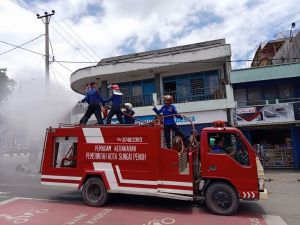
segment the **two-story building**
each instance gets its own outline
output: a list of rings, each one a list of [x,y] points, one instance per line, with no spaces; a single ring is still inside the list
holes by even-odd
[[[291,64],[270,65],[270,66],[233,70],[231,73],[231,83],[234,90],[234,97],[238,107],[234,111],[235,125],[242,130],[256,150],[262,161],[265,167],[300,168],[300,63],[289,63]]]
[[[149,121],[154,119],[155,114],[152,109],[153,100],[158,106],[162,104],[162,95],[169,94],[173,96],[178,112],[183,114],[192,120],[195,125],[197,130],[209,125],[215,120],[223,120],[231,123],[231,110],[234,106],[233,93],[231,86],[229,86],[231,65],[230,63],[231,53],[230,45],[225,43],[224,39],[211,41],[145,52],[126,55],[103,59],[95,66],[83,68],[76,71],[71,75],[71,88],[78,93],[85,94],[85,84],[97,80],[102,94],[105,99],[110,95],[106,85],[114,83],[119,84],[124,95],[123,102],[129,102],[133,104],[137,121]],[[177,119],[177,124],[181,126],[181,130],[187,135],[190,135],[191,128],[188,121]],[[79,107],[73,115],[73,123],[78,122],[84,111]]]

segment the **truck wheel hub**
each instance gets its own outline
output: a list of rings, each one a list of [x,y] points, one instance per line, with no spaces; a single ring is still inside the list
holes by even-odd
[[[225,191],[218,191],[214,193],[214,201],[216,206],[223,209],[226,209],[230,207],[232,203],[232,200],[229,194]]]

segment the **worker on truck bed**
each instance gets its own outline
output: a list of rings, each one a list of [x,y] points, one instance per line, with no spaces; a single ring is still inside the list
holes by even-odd
[[[177,112],[176,107],[172,104],[171,104],[173,101],[173,97],[169,95],[165,95],[167,96],[163,96],[163,97],[165,104],[158,110],[153,102],[153,107],[154,105],[153,111],[158,115],[162,113],[164,117],[164,130],[165,142],[168,149],[172,148],[171,147],[170,138],[170,132],[172,129],[175,133],[175,135],[177,135],[181,137],[183,141],[184,145],[184,146],[188,146],[189,142],[188,140],[179,129],[177,126],[173,115],[177,114]],[[176,117],[183,118],[179,115],[176,115]]]
[[[97,119],[98,125],[103,124],[103,120],[102,120],[100,104],[104,105],[103,99],[102,98],[98,91],[96,82],[91,82],[90,85],[90,87],[86,89],[86,96],[78,103],[82,103],[87,102],[88,104],[88,108],[84,115],[80,120],[80,124],[86,124],[93,113]]]
[[[124,120],[125,124],[134,124],[135,120],[133,116],[135,113],[135,112],[132,108],[132,104],[130,103],[125,103],[124,106],[125,110],[123,112]]]
[[[124,124],[123,118],[123,114],[121,110],[122,98],[123,93],[120,90],[119,85],[115,84],[112,85],[108,85],[108,88],[112,90],[112,96],[108,99],[103,102],[105,103],[112,102],[112,106],[107,116],[106,122],[107,124],[111,124],[111,119],[115,114],[120,124]]]

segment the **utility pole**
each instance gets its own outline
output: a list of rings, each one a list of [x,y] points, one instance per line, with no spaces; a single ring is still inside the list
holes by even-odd
[[[48,86],[49,82],[49,66],[50,62],[49,57],[49,25],[51,16],[55,14],[55,11],[53,10],[50,12],[52,13],[44,12],[44,15],[40,15],[38,14],[36,15],[38,19],[42,19],[42,20],[45,25],[45,73],[46,83]]]

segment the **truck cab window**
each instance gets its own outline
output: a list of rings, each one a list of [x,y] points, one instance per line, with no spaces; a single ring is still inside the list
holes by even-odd
[[[224,133],[210,133],[208,137],[208,142],[210,153],[219,154],[226,154],[228,155],[238,162],[239,164],[244,165],[249,165],[249,158],[247,149],[245,145],[241,139],[236,134]]]
[[[53,163],[53,167],[57,168],[66,167],[74,168],[76,167],[77,151],[77,144],[78,142],[77,137],[56,137],[55,140],[54,158]]]

